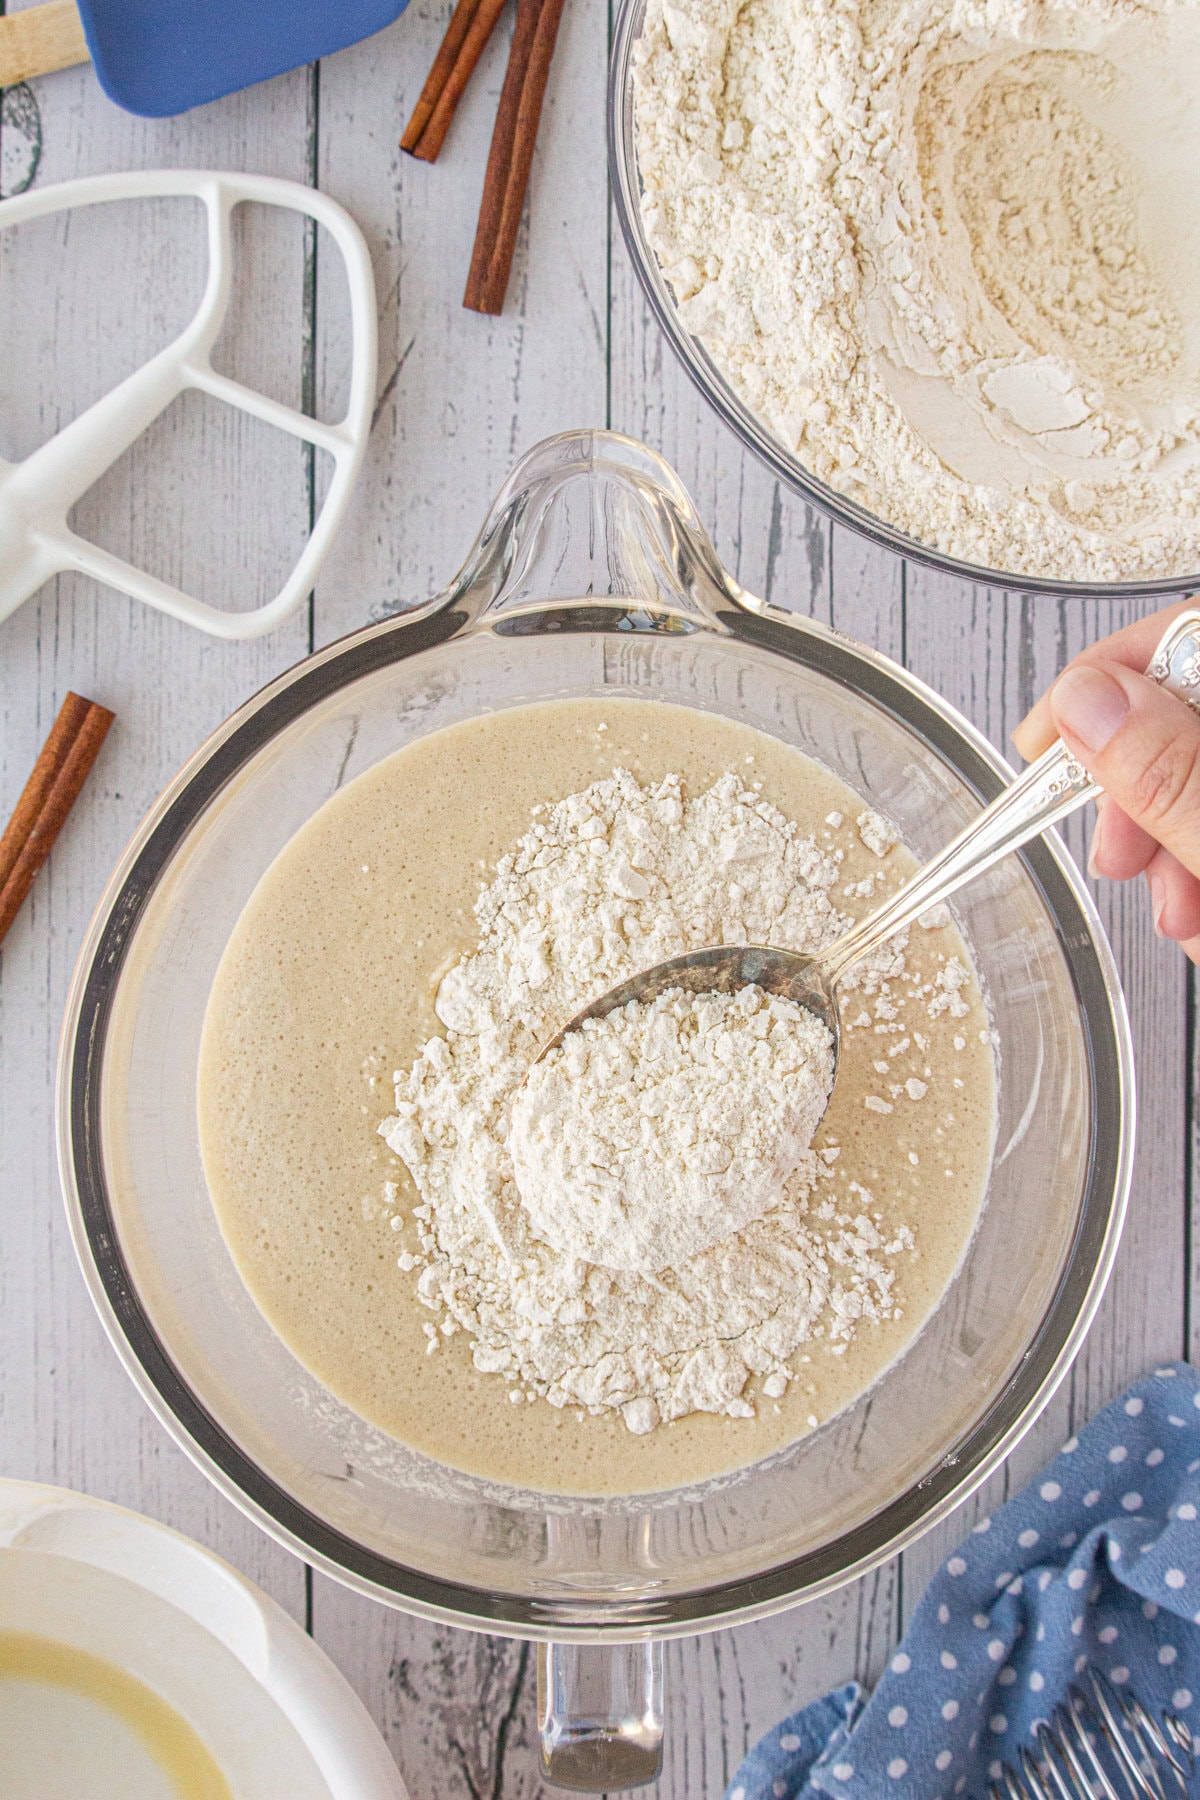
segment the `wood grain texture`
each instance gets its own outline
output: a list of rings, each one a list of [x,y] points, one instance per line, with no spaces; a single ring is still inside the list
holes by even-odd
[[[1038,602],[941,580],[831,525],[748,456],[708,412],[648,315],[609,210],[604,160],[605,8],[567,7],[551,76],[505,316],[464,314],[461,298],[511,22],[488,45],[435,168],[405,158],[396,145],[451,14],[450,0],[415,0],[393,28],[323,63],[175,121],[136,121],[108,105],[87,69],[56,76],[0,105],[0,175],[15,186],[41,158],[40,183],[111,168],[211,164],[312,179],[353,211],[371,243],[380,299],[380,398],[356,502],[307,615],[254,645],[220,645],[80,580],[61,579],[0,627],[0,803],[12,803],[67,686],[95,695],[120,715],[103,759],[0,955],[0,1101],[6,1218],[0,1249],[0,1471],[75,1485],[148,1511],[211,1544],[304,1617],[305,1571],[242,1519],[177,1452],[135,1395],[97,1325],[70,1251],[53,1160],[52,1078],[58,1023],[76,949],[97,893],[126,836],[177,764],[236,702],[309,647],[442,588],[462,560],[494,492],[519,453],[553,430],[608,423],[659,448],[677,468],[728,567],[751,592],[826,621],[906,661],[1003,746],[1009,729],[1073,649],[1119,622],[1121,608]],[[1141,1151],[1130,1222],[1113,1286],[1075,1372],[1042,1421],[980,1497],[897,1562],[826,1600],[767,1621],[668,1646],[668,1753],[654,1800],[715,1800],[747,1746],[773,1721],[847,1676],[875,1679],[934,1566],[978,1514],[1027,1478],[1078,1422],[1152,1362],[1185,1349],[1200,1266],[1186,1227],[1196,1009],[1177,953],[1154,940],[1139,892],[1107,889],[1098,896],[1123,973],[1144,1071]],[[176,328],[193,304],[204,269],[198,247],[151,205],[30,227],[0,240],[0,455],[23,455]],[[322,471],[300,446],[258,440],[251,421],[189,403],[175,409],[78,510],[78,528],[225,603],[251,605],[267,595],[300,542],[322,490]],[[518,1643],[431,1627],[314,1578],[311,1626],[379,1720],[416,1800],[542,1800],[533,1736],[534,1655]],[[319,236],[249,210],[239,226],[244,284],[217,362],[272,394],[332,417],[345,390],[349,356],[337,261]],[[1068,841],[1082,855],[1086,826],[1074,822]]]
[[[505,315],[498,319],[465,313],[460,302],[511,24],[504,20],[484,52],[437,165],[417,164],[396,148],[395,123],[408,115],[450,11],[417,3],[389,31],[322,64],[320,184],[352,209],[372,245],[381,308],[379,397],[375,427],[351,517],[317,585],[316,630],[321,641],[383,612],[415,604],[444,586],[465,558],[491,499],[517,457],[543,436],[575,426],[605,423],[607,243],[602,121],[607,29],[600,9],[575,5],[564,17],[541,125]],[[330,263],[318,260],[318,317],[331,317],[330,338],[317,363],[318,410],[337,389],[348,357],[333,316]]]
[[[546,1786],[539,1776],[535,1719],[536,1653],[533,1646],[426,1624],[359,1602],[351,1641],[344,1592],[319,1575],[314,1582],[313,1632],[349,1676],[390,1742],[415,1800],[550,1800],[561,1791]],[[877,1679],[893,1642],[894,1580],[883,1570],[842,1594],[773,1620],[672,1643],[665,1650],[668,1729],[663,1775],[657,1784],[637,1791],[651,1800],[697,1800],[721,1794],[746,1750],[772,1723],[836,1681]]]
[[[1004,1501],[1034,1473],[1089,1416],[1156,1363],[1187,1352],[1182,1329],[1187,1272],[1184,1240],[1187,1143],[1187,971],[1176,949],[1155,939],[1140,886],[1100,882],[1093,887],[1125,987],[1139,1067],[1139,1144],[1129,1215],[1113,1278],[1096,1322],[1066,1383],[1012,1457],[964,1510],[925,1537],[904,1559],[904,1614],[907,1622],[927,1580],[969,1523]],[[983,587],[968,590],[909,565],[907,613],[909,665],[964,711],[1015,761],[1008,734],[1071,654],[1149,608],[1129,604],[1032,601]],[[1076,861],[1084,864],[1091,817],[1069,820],[1065,836]]]
[[[308,621],[302,616],[271,638],[246,645],[223,645],[77,577],[51,583],[0,627],[0,800],[11,804],[68,687],[89,694],[118,712],[104,756],[0,952],[0,1116],[5,1224],[0,1262],[0,1472],[68,1485],[149,1512],[209,1544],[264,1585],[299,1618],[305,1613],[305,1572],[222,1499],[155,1423],[116,1361],[87,1297],[69,1241],[54,1156],[53,1077],[59,1022],[78,946],[103,882],[129,835],[170,774],[233,705],[308,647]],[[161,203],[109,206],[8,231],[0,241],[0,455],[23,456],[184,323],[199,293],[205,254],[188,206],[173,224]],[[76,510],[76,528],[191,583],[233,591],[295,540],[307,520],[307,471],[293,448],[290,467],[247,466],[238,415],[205,418],[179,407]],[[36,88],[44,141],[40,181],[45,183],[114,168],[223,162],[302,179],[309,165],[308,77],[302,73],[177,121],[138,121],[112,107],[87,69],[51,76]],[[246,360],[298,400],[304,339],[303,253],[298,239],[290,261],[271,259],[259,316],[247,323]],[[221,503],[242,494],[254,500],[227,539],[210,529]]]

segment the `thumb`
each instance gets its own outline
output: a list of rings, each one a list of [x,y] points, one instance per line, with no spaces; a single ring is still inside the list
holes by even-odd
[[[1119,663],[1105,661],[1067,669],[1050,692],[1050,708],[1061,739],[1124,812],[1167,849],[1189,870],[1200,875],[1200,717],[1192,708],[1144,676]]]

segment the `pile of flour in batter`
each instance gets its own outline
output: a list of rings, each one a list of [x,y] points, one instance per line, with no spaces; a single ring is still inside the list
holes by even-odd
[[[1186,0],[650,0],[635,63],[637,146],[647,237],[678,301],[681,323],[701,340],[746,403],[812,473],[913,537],[953,555],[1005,571],[1087,582],[1193,573],[1200,568],[1200,191],[1200,116],[1192,100],[1200,69],[1200,5]]]
[[[802,1167],[833,1084],[833,1052],[829,1031],[805,1008],[749,985],[736,995],[669,990],[647,1005],[632,1002],[602,1018],[587,1020],[532,1068],[513,1106],[509,1147],[519,1193],[535,1231],[562,1254],[613,1269],[652,1274],[706,1251],[781,1205],[789,1179]]]
[[[626,1267],[609,1267],[599,1242],[552,1241],[526,1208],[514,1178],[510,1135],[513,1101],[540,1046],[586,1002],[642,968],[710,942],[767,942],[811,953],[849,924],[830,901],[839,862],[731,772],[693,799],[674,775],[650,789],[621,771],[547,808],[497,871],[476,905],[480,944],[442,978],[435,1006],[447,1032],[425,1042],[411,1069],[396,1075],[396,1114],[380,1127],[420,1190],[421,1257],[405,1252],[402,1267],[421,1262],[418,1295],[442,1320],[426,1328],[431,1347],[461,1329],[471,1333],[475,1366],[510,1378],[514,1400],[544,1396],[554,1405],[621,1410],[630,1430],[643,1431],[694,1410],[751,1416],[748,1382],[777,1398],[795,1373],[789,1360],[816,1332],[834,1341],[850,1337],[859,1318],[896,1318],[893,1259],[914,1246],[906,1226],[889,1232],[866,1190],[855,1188],[853,1213],[811,1198],[825,1164],[800,1144],[807,1120],[791,1119],[798,1162],[785,1179],[760,1183],[753,1208],[729,1215],[730,1232],[661,1266],[658,1248],[637,1244]],[[771,1041],[761,1073],[775,1080],[802,1047],[796,1024],[754,997],[722,1004],[718,1038],[738,1054],[727,1081],[736,1085],[753,1067],[763,1021]],[[891,946],[854,976],[868,993],[903,968],[903,947]],[[827,1062],[804,1100],[816,1121],[829,1075]],[[810,1033],[803,1040],[813,1058],[829,1052]]]

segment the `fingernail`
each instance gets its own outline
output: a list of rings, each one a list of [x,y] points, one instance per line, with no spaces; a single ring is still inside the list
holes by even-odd
[[[1124,689],[1114,678],[1098,669],[1084,666],[1066,671],[1051,690],[1051,707],[1060,730],[1076,739],[1085,749],[1095,752],[1103,750],[1125,719],[1129,710],[1129,701]]]
[[[1087,870],[1089,875],[1093,877],[1098,876],[1100,872],[1097,866],[1102,844],[1103,822],[1103,810],[1098,813],[1096,824],[1091,839],[1087,861]]]
[[[1149,882],[1153,923],[1156,935],[1161,938],[1166,937],[1161,922],[1167,901],[1166,886],[1161,876],[1151,874]]]

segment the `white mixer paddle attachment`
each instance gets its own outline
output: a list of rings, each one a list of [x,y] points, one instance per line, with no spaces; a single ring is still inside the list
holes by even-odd
[[[227,172],[149,171],[87,178],[24,193],[0,203],[0,229],[72,208],[115,200],[182,196],[200,198],[206,209],[209,261],[204,293],[193,319],[178,337],[24,460],[0,465],[0,621],[58,572],[79,572],[221,638],[255,637],[276,628],[306,597],[342,523],[364,455],[374,404],[376,373],[376,299],[369,250],[357,226],[344,209],[314,189],[285,180]],[[304,550],[274,599],[251,611],[228,611],[209,605],[77,535],[67,524],[72,508],[178,396],[191,387],[329,453],[334,465],[328,491]],[[232,211],[247,201],[283,207],[307,216],[326,228],[342,256],[347,277],[353,345],[349,400],[345,416],[335,424],[322,423],[214,370],[210,358],[228,310],[233,280]]]

